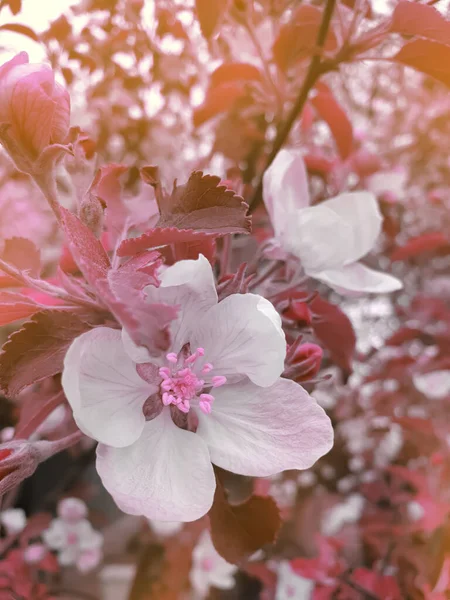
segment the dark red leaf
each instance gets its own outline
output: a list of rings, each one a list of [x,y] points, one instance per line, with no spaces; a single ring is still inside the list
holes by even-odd
[[[175,227],[161,228],[157,227],[150,230],[138,237],[125,240],[120,244],[117,254],[120,256],[131,256],[151,248],[156,248],[170,244],[174,244],[206,241],[214,234],[200,231],[195,231],[191,229],[178,229]]]
[[[419,71],[440,81],[450,87],[450,45],[448,45],[433,41],[424,39],[416,39],[404,45],[396,55],[392,59],[399,63],[412,67]]]
[[[353,130],[352,125],[345,111],[336,100],[328,87],[324,83],[317,86],[318,92],[312,99],[311,103],[314,107],[321,118],[328,124],[337,146],[340,155],[342,159],[346,159],[350,154],[353,148]]]
[[[110,261],[100,241],[94,235],[90,229],[82,223],[78,217],[66,209],[61,207],[62,224],[65,233],[69,248],[80,270],[86,279],[95,290],[96,284],[99,280],[106,279],[108,271],[110,268]]]
[[[450,241],[447,236],[440,232],[430,232],[410,239],[402,246],[394,250],[391,255],[391,261],[403,261],[411,258],[415,258],[425,253],[431,253],[444,248],[450,249]]]
[[[0,257],[1,259],[17,268],[18,270],[23,271],[28,275],[35,278],[39,277],[41,268],[40,257],[40,253],[33,242],[26,238],[14,237],[5,241]]]
[[[219,66],[211,75],[211,86],[215,87],[225,83],[236,81],[261,81],[262,78],[260,70],[255,66],[247,63],[226,63]]]
[[[331,172],[335,165],[336,160],[331,160],[321,153],[316,152],[313,154],[308,154],[304,156],[304,161],[307,169],[309,173],[318,174],[324,176]]]
[[[319,28],[322,20],[322,9],[311,5],[303,4],[294,13],[288,23],[282,26],[273,46],[273,54],[275,61],[282,71],[286,70],[300,60],[310,55],[313,51],[315,47]],[[337,45],[336,37],[332,27],[330,27],[328,33],[325,44],[325,51],[333,51]]]
[[[45,310],[34,315],[31,320],[26,322],[21,329],[11,334],[4,345],[0,354],[0,387],[8,397],[13,397],[27,386],[61,372],[66,352],[73,339],[90,329],[89,325],[74,315],[53,310]]]
[[[16,23],[8,23],[0,26],[0,30],[9,31],[23,35],[30,38],[34,41],[38,42],[39,38],[37,34],[29,27],[25,25]]]
[[[444,18],[442,14],[432,6],[406,0],[402,0],[395,8],[392,16],[391,31],[410,36],[418,36],[444,43],[450,43],[450,21]]]
[[[184,260],[196,260],[201,253],[211,264],[215,264],[216,254],[216,243],[214,237],[209,237],[206,239],[195,241],[179,243],[174,245],[174,257],[175,261]]]
[[[264,545],[273,543],[277,535],[281,523],[279,511],[274,500],[270,497],[253,496],[243,504],[235,505],[229,505],[222,485],[218,479],[213,505],[209,512],[212,540],[216,549],[225,560],[233,564],[240,564]]]
[[[338,307],[318,296],[310,303],[311,311],[316,318],[313,318],[312,325],[314,332],[318,339],[328,350],[333,361],[341,368],[348,373],[352,371],[352,361],[356,344],[356,336],[350,320]]]
[[[199,21],[201,30],[205,38],[209,39],[213,35],[228,9],[229,0],[196,0],[195,4],[197,16]]]
[[[18,320],[26,318],[39,311],[40,307],[37,305],[29,298],[20,294],[6,291],[0,291],[0,327]]]
[[[178,310],[176,306],[148,303],[142,291],[145,286],[159,284],[156,272],[161,263],[157,252],[145,252],[130,259],[118,269],[109,271],[108,280],[97,283],[102,299],[117,319],[128,332],[136,344],[146,346],[152,354],[166,350],[170,341],[169,325],[177,316]]]
[[[220,178],[212,175],[204,175],[200,170],[192,173],[187,183],[183,185],[175,187],[170,197],[166,197],[160,204],[160,218],[157,224],[158,227],[175,227],[179,229],[188,229],[221,235],[229,233],[249,233],[251,226],[251,219],[246,215],[248,206],[241,197],[231,190],[220,184]]]
[[[419,328],[402,327],[391,336],[385,341],[385,345],[390,346],[399,346],[406,342],[412,341],[416,339],[420,338],[422,332]]]
[[[193,124],[198,127],[208,120],[222,113],[227,112],[231,109],[237,100],[244,97],[247,93],[246,83],[234,81],[235,82],[227,82],[208,89],[205,99],[202,105],[194,110],[193,115]]]

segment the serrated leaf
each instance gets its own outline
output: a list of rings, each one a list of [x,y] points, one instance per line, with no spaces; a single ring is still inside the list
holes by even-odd
[[[36,314],[17,331],[11,334],[0,352],[0,388],[6,396],[13,397],[27,386],[61,372],[63,367],[63,361],[67,350],[72,341],[81,334],[90,329],[90,326],[75,315],[53,310],[46,310]]]
[[[220,177],[204,174],[200,171],[192,173],[187,183],[183,185],[175,187],[171,195],[160,202],[160,218],[156,227],[175,227],[179,229],[187,229],[220,235],[231,233],[249,233],[251,226],[251,219],[247,215],[248,206],[241,197],[233,191],[220,184]]]

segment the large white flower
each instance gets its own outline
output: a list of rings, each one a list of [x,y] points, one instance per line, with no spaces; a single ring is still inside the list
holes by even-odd
[[[316,206],[310,206],[306,169],[301,154],[295,151],[281,150],[264,176],[263,198],[274,228],[275,237],[284,250],[299,258],[307,275],[324,282],[341,293],[351,294],[360,293],[384,293],[402,289],[402,283],[395,277],[369,268],[358,261],[371,251],[381,231],[382,218],[375,196],[368,192],[343,193]]]
[[[235,473],[251,476],[270,476],[285,469],[307,469],[332,446],[332,427],[326,414],[300,385],[280,377],[284,367],[286,344],[279,315],[267,300],[255,294],[232,295],[218,302],[212,270],[208,261],[202,256],[196,261],[182,261],[162,271],[160,288],[149,286],[145,290],[149,300],[179,306],[179,317],[171,325],[172,343],[170,351],[159,359],[151,358],[145,348],[135,346],[126,332],[102,327],[87,332],[74,341],[66,356],[62,382],[78,426],[87,434],[100,442],[97,451],[97,470],[105,486],[123,511],[156,520],[185,521],[197,520],[211,508],[215,487],[215,477],[211,462]]]

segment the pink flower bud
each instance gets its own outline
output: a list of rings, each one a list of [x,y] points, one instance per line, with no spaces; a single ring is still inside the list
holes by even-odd
[[[78,431],[64,438],[54,441],[43,440],[32,442],[28,440],[22,439],[13,440],[0,445],[0,497],[11,489],[12,489],[34,473],[40,463],[46,460],[55,454],[73,445],[79,441],[82,436],[81,432]]]
[[[25,440],[14,440],[0,445],[0,496],[13,488],[26,478],[32,475],[36,469],[40,461],[40,457],[39,453],[32,444]]]
[[[49,66],[42,64],[29,64],[27,52],[21,52],[11,60],[0,67],[0,122],[3,126],[2,141],[13,159],[23,171],[23,163],[36,161],[46,147],[52,144],[58,144],[63,142],[68,132],[70,116],[70,100],[68,92],[60,85],[55,82],[54,73]]]
[[[284,374],[284,376],[288,377],[298,382],[305,382],[315,377],[320,370],[323,354],[323,350],[318,345],[311,343],[300,344],[293,348],[294,352],[288,353],[290,355],[289,365]]]

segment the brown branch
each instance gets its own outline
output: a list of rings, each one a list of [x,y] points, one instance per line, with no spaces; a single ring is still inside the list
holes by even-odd
[[[263,177],[264,173],[270,166],[287,139],[294,123],[302,111],[311,90],[321,75],[330,70],[330,66],[326,62],[321,59],[322,51],[330,25],[333,12],[336,4],[336,0],[327,0],[317,38],[315,50],[313,55],[301,89],[297,98],[287,118],[278,131],[273,146],[252,197],[249,202],[250,212],[253,211],[262,199]]]

